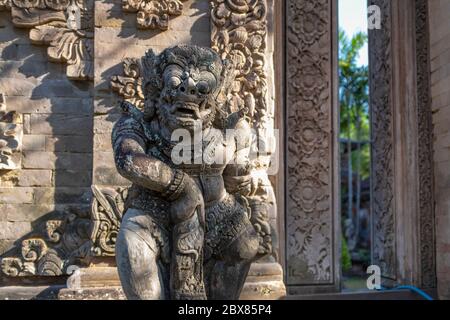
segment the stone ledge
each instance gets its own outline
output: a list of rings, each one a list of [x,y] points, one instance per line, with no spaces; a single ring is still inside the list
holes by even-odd
[[[126,300],[121,287],[107,287],[103,288],[85,288],[76,290],[72,289],[63,289],[59,291],[58,298],[60,300]]]
[[[7,287],[0,287],[0,300],[56,300],[58,297],[58,292],[64,287],[60,286],[38,286],[34,287],[16,286],[11,286]]]
[[[115,267],[93,267],[78,270],[67,280],[67,288],[63,289],[59,292],[58,299],[63,300],[122,300],[126,299],[120,285],[119,276]],[[280,299],[286,296],[286,290],[282,278],[282,269],[280,265],[276,263],[256,263],[252,265],[239,300],[275,300]]]

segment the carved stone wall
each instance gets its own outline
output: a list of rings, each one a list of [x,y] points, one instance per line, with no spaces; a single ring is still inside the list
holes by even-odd
[[[419,207],[420,275],[420,283],[423,288],[435,288],[437,284],[436,280],[435,211],[434,181],[433,154],[433,135],[431,88],[430,55],[429,18],[428,9],[429,1],[423,0],[415,0],[416,50],[417,78],[416,77],[417,88],[418,146],[419,178]]]
[[[168,28],[169,20],[171,16],[177,16],[181,15],[185,5],[182,3],[187,0],[149,0],[151,1],[143,0],[122,0],[122,7],[125,12],[136,12],[136,18],[137,26],[142,29],[154,29],[167,30]]]
[[[2,26],[0,30],[0,90],[7,102],[7,112],[15,111],[22,123],[18,123],[16,129],[22,126],[23,134],[21,152],[14,152],[16,167],[8,170],[0,170],[0,258],[8,256],[17,256],[17,251],[21,251],[23,240],[34,239],[34,235],[44,230],[43,223],[49,220],[65,220],[69,207],[73,206],[81,209],[88,206],[92,197],[90,189],[92,182],[92,153],[93,85],[87,81],[74,80],[81,78],[88,80],[86,76],[78,77],[76,70],[87,70],[88,60],[82,60],[83,40],[78,41],[74,37],[85,29],[76,32],[68,29],[64,7],[51,9],[42,6],[38,8],[33,7],[35,2],[29,2],[30,8],[23,7],[24,1],[0,1],[0,18]],[[38,33],[42,36],[42,43],[52,38],[52,45],[40,45],[36,43]],[[11,279],[0,272],[0,284],[8,284]],[[46,2],[57,7],[57,2]]]
[[[290,293],[325,290],[339,290],[339,254],[337,250],[339,226],[337,200],[337,151],[336,134],[337,130],[336,67],[336,58],[337,48],[336,43],[337,29],[335,11],[336,1],[287,0],[286,5],[287,26],[286,31],[286,102],[286,197],[286,280]]]
[[[50,277],[54,276],[69,275],[79,268],[88,266],[95,258],[115,256],[115,243],[117,236],[127,192],[124,188],[113,189],[109,188],[100,189],[94,185],[92,189],[93,197],[90,208],[76,206],[68,208],[60,218],[52,218],[45,220],[36,227],[31,234],[24,238],[13,251],[2,257],[0,274],[9,278],[36,276],[45,276]]]
[[[243,108],[262,138],[258,151],[268,154],[256,160],[254,175],[259,181],[258,195],[270,204],[269,216],[271,225],[265,225],[260,229],[269,231],[264,236],[272,238],[277,228],[277,209],[273,188],[267,174],[267,169],[275,150],[273,72],[273,34],[267,34],[273,28],[273,0],[241,1],[180,0],[162,1],[84,1],[76,1],[80,15],[73,15],[71,0],[48,3],[42,1],[2,0],[0,9],[7,33],[12,36],[8,47],[8,39],[0,35],[0,46],[5,46],[0,63],[4,63],[0,69],[0,86],[24,118],[23,168],[16,172],[8,173],[8,180],[2,179],[0,205],[5,207],[7,214],[1,217],[2,230],[17,228],[24,219],[24,229],[13,235],[0,234],[5,248],[1,253],[1,282],[32,276],[47,276],[49,282],[53,276],[66,276],[77,267],[99,262],[110,264],[114,259],[115,241],[120,223],[128,183],[118,175],[113,161],[110,134],[114,123],[120,115],[117,102],[123,97],[139,105],[142,99],[139,69],[136,62],[150,47],[157,52],[177,44],[193,44],[211,46],[225,58],[233,60],[240,70],[229,98],[230,112]],[[263,288],[256,278],[248,285],[247,296],[258,294],[263,298],[271,297],[274,293],[277,297],[284,294],[281,267],[273,262],[277,259],[278,243],[274,238],[273,254],[257,267],[258,273],[267,272]],[[6,80],[9,76],[25,80],[26,90],[12,86]],[[16,53],[25,44],[26,50]],[[17,63],[16,69],[6,68]],[[25,57],[27,53],[39,58]]]
[[[65,63],[67,65],[66,72],[69,79],[79,80],[92,79],[93,75],[93,56],[94,52],[93,43],[93,0],[83,0],[77,1],[61,0],[51,1],[37,0],[33,1],[21,0],[0,0],[0,10],[10,10],[13,24],[18,27],[30,29],[29,36],[31,43],[48,46],[47,54],[50,61]]]
[[[433,142],[434,156],[434,186],[436,209],[435,229],[436,233],[436,254],[438,287],[440,298],[445,299],[450,299],[450,184],[450,84],[450,75],[449,71],[450,65],[450,30],[449,26],[450,18],[450,0],[428,1],[430,39],[431,83],[432,108],[433,114],[432,118],[434,138]]]

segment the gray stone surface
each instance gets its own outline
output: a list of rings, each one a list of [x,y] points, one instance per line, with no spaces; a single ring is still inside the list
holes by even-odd
[[[8,111],[14,110],[23,116],[23,137],[22,143],[21,164],[17,171],[0,172],[0,256],[10,250],[17,241],[31,232],[44,219],[52,215],[64,213],[69,204],[77,207],[88,204],[92,196],[89,188],[92,184],[93,108],[93,99],[94,87],[92,83],[67,80],[66,65],[49,61],[47,47],[34,44],[30,40],[30,30],[13,26],[10,12],[0,12],[0,19],[3,25],[0,32],[0,92],[6,96],[8,102],[7,107]],[[2,284],[7,284],[10,279],[2,276]]]
[[[450,33],[449,29],[450,13],[450,0],[435,2],[429,2],[430,24],[430,38],[431,48],[430,52],[431,60],[431,82],[434,134],[434,161],[436,212],[436,250],[438,287],[440,298],[446,299],[450,299],[450,262],[449,258],[450,252],[450,136],[450,78],[449,74],[450,62]]]

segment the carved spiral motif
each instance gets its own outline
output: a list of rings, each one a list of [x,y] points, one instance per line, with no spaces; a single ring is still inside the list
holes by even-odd
[[[47,246],[43,240],[39,239],[30,239],[28,240],[24,240],[22,243],[22,255],[24,260],[28,262],[35,262],[41,258],[45,254],[47,250]]]
[[[2,273],[9,277],[16,277],[20,275],[24,268],[21,260],[16,258],[3,258],[1,261],[1,267]]]
[[[63,62],[67,64],[67,68],[66,73],[69,78],[75,80],[89,80],[93,78],[93,31],[94,23],[93,19],[94,1],[89,0],[0,0],[0,10],[15,8],[12,12],[13,17],[12,22],[17,26],[31,29],[30,32],[30,38],[34,43],[48,46],[48,56],[51,61]],[[80,11],[80,25],[69,27],[69,15],[65,13],[70,5],[76,6]],[[65,21],[67,26],[60,24]]]
[[[144,29],[154,29],[167,30],[169,25],[169,16],[178,16],[182,14],[184,0],[122,0],[122,7],[125,12],[137,12],[136,19],[138,27]]]
[[[49,8],[58,11],[66,10],[70,4],[71,1],[69,0],[45,0],[45,5]]]
[[[101,190],[94,186],[93,187],[94,198],[91,205],[91,211],[93,226],[90,238],[92,239],[93,243],[91,250],[95,256],[114,256],[115,252],[115,246],[119,229],[121,217],[124,207],[124,202],[127,196],[127,189],[114,190],[110,189]]]

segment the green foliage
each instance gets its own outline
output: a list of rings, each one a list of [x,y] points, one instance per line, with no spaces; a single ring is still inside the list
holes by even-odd
[[[361,156],[361,166],[359,170],[359,174],[361,175],[361,179],[364,180],[370,177],[370,164],[371,166],[370,159],[370,144],[365,144],[361,146],[360,154]],[[353,163],[357,163],[358,151],[356,150],[352,152],[352,158]],[[353,168],[356,169],[358,168]]]
[[[341,253],[341,263],[343,272],[349,272],[352,266],[352,262],[350,253],[348,249],[347,242],[344,236],[341,237],[342,241],[342,245],[341,243],[342,248]]]
[[[358,66],[357,61],[360,52],[368,40],[367,34],[362,32],[355,34],[350,40],[343,30],[339,30],[339,42],[340,46],[339,55],[339,75],[340,87],[339,91],[340,107],[340,120],[341,138],[358,142],[362,142],[361,149],[352,152],[352,162],[356,164],[359,152],[361,163],[360,169],[354,167],[355,173],[359,171],[362,179],[368,178],[370,171],[370,145],[368,144],[370,140],[369,97],[369,81],[368,66]]]
[[[371,258],[370,253],[371,252],[367,249],[360,249],[358,252],[359,257],[362,262],[366,265],[370,265]]]

